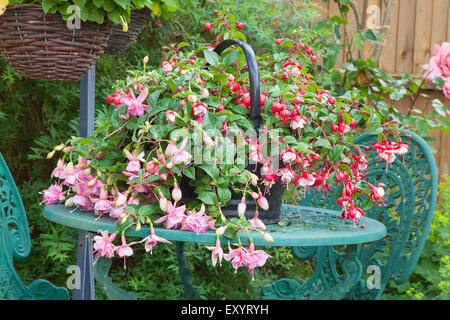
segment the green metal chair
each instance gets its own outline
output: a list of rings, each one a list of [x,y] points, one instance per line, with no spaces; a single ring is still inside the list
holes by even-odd
[[[316,268],[311,277],[303,284],[291,279],[283,279],[262,288],[261,299],[312,299],[316,298],[331,299],[379,299],[391,278],[398,284],[404,283],[411,275],[419,259],[427,238],[436,204],[438,179],[436,163],[430,148],[420,136],[408,131],[410,138],[402,137],[402,141],[410,146],[410,151],[403,158],[398,158],[390,165],[386,174],[386,162],[373,159],[369,164],[366,177],[369,182],[375,184],[380,182],[386,184],[387,207],[374,208],[366,212],[366,216],[383,222],[387,229],[387,236],[381,240],[358,246],[357,252],[361,266],[346,266],[344,254],[338,248],[328,247],[293,247],[293,254],[300,259],[315,258]],[[336,201],[338,190],[334,190],[323,198],[322,194],[310,192],[300,205],[341,210]],[[368,274],[378,271],[379,281],[369,287],[364,279],[356,281],[357,285],[339,286],[347,278],[352,277],[352,268],[359,268]],[[363,134],[355,140],[355,144],[370,145],[377,140],[377,136]],[[336,286],[334,291],[326,290]],[[374,155],[374,150],[366,153]],[[323,292],[332,292],[324,295]]]
[[[68,289],[57,287],[45,280],[35,280],[28,286],[24,284],[14,269],[13,258],[20,259],[26,258],[29,254],[31,246],[27,219],[21,198],[14,181],[3,157],[0,152],[0,300],[65,300],[69,299]]]

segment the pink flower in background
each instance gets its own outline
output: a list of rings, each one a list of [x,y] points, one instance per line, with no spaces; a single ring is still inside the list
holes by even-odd
[[[117,235],[118,234],[114,233],[109,236],[107,230],[103,231],[98,231],[101,232],[101,236],[95,236],[94,239],[95,242],[93,246],[95,250],[93,252],[95,256],[105,257],[108,258],[112,258],[116,249],[116,248],[112,243]]]
[[[212,250],[212,254],[211,259],[212,257],[212,263],[215,268],[218,258],[219,260],[219,264],[221,267],[221,263],[224,255],[223,249],[221,247],[219,238],[217,238],[215,247],[207,246],[206,248],[210,250]]]
[[[145,111],[147,111],[150,107],[148,106],[143,104],[148,95],[148,89],[143,90],[137,98],[135,97],[134,93],[130,88],[129,94],[130,95],[121,99],[121,103],[124,104],[128,106],[128,114],[134,116],[143,116]]]
[[[153,226],[151,226],[150,229],[150,235],[143,239],[143,240],[145,243],[145,248],[146,252],[150,252],[152,255],[152,248],[159,242],[167,243],[171,244],[171,242],[163,238],[158,236],[155,234]]]
[[[445,79],[445,83],[443,88],[443,92],[445,96],[445,97],[450,99],[450,77],[449,77]]]
[[[437,77],[441,77],[445,79],[450,77],[450,43],[445,42],[441,45],[435,44],[434,47],[433,57],[430,60],[428,67],[427,74],[425,78],[426,81],[431,82]]]
[[[127,164],[126,170],[130,172],[138,172],[141,168],[140,162],[145,162],[144,158],[145,154],[146,153],[142,152],[138,155],[136,150],[134,150],[132,155],[128,150],[125,149],[124,152],[126,155],[129,161],[128,166]]]
[[[172,165],[176,165],[181,163],[188,164],[190,161],[192,157],[192,155],[188,152],[183,149],[187,146],[186,145],[188,140],[188,138],[185,138],[181,144],[179,148],[176,149],[175,153],[174,153],[170,162]]]
[[[62,186],[57,184],[53,184],[55,185],[52,185],[47,189],[43,191],[43,199],[41,203],[50,204],[55,204],[61,202],[65,199],[66,192],[62,192]]]

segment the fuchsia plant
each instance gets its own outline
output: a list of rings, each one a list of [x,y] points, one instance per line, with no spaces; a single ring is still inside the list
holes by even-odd
[[[231,261],[235,269],[245,265],[253,277],[255,268],[263,266],[269,256],[263,250],[255,250],[252,238],[249,247],[243,247],[239,240],[238,247],[224,254],[220,238],[234,239],[238,232],[257,231],[269,242],[273,240],[259,216],[271,206],[267,199],[273,185],[281,181],[286,187],[299,188],[304,194],[314,188],[326,196],[333,187],[344,186],[336,201],[342,208],[341,218],[353,220],[356,228],[365,210],[373,205],[382,206],[386,198],[382,184],[373,185],[364,180],[369,159],[364,152],[372,148],[378,152],[379,161],[386,161],[387,169],[397,155],[403,155],[409,148],[402,143],[396,121],[383,123],[378,142],[372,146],[354,145],[353,138],[362,132],[369,118],[377,117],[376,108],[360,103],[356,91],[339,97],[317,84],[307,70],[318,61],[310,45],[309,35],[300,28],[292,32],[291,37],[277,40],[280,50],[273,55],[265,54],[258,57],[262,91],[260,96],[262,124],[260,132],[256,134],[249,113],[250,106],[249,81],[245,57],[239,48],[229,48],[220,56],[212,50],[217,44],[209,44],[194,50],[185,50],[190,45],[183,43],[170,49],[170,54],[159,68],[149,69],[144,62],[142,70],[130,71],[128,79],[116,82],[115,91],[106,100],[112,104],[109,120],[99,127],[91,138],[72,138],[68,143],[55,147],[50,156],[61,150],[62,155],[52,176],[60,181],[44,192],[44,204],[65,202],[67,206],[93,212],[117,220],[117,231],[112,236],[104,232],[95,238],[95,251],[98,256],[127,258],[133,254],[132,246],[145,242],[145,250],[152,252],[156,243],[169,241],[156,235],[153,225],[158,224],[167,228],[199,233],[215,230],[217,237],[216,245],[210,248],[214,267],[223,260]],[[216,41],[229,38],[246,40],[240,30],[245,26],[226,11],[215,11],[217,18],[204,28],[217,33]],[[150,226],[150,235],[142,241],[126,243],[125,231],[131,227],[139,229],[144,225]],[[232,198],[232,193],[239,194],[242,200],[238,206],[235,218],[227,219],[221,211]],[[256,209],[251,219],[246,218],[246,199],[254,200]],[[121,246],[113,245],[116,234],[120,234]],[[262,172],[254,172],[256,163]],[[186,196],[190,191],[194,196],[190,198]]]

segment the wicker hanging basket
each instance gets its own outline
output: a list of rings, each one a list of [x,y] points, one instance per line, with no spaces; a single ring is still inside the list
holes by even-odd
[[[32,4],[16,5],[8,6],[5,13],[0,17],[0,51],[10,65],[20,74],[25,77],[35,79],[74,81],[80,80],[104,52],[110,36],[113,24],[108,21],[101,25],[94,22],[81,22],[81,28],[72,30],[67,27],[67,22],[63,20],[59,14],[44,14],[41,6]]]
[[[151,11],[147,8],[131,11],[130,19],[129,28],[127,32],[123,32],[123,29],[121,25],[114,25],[111,35],[109,39],[107,48],[105,49],[105,53],[111,54],[115,54],[120,53],[126,49],[131,43],[137,39],[140,34],[142,30],[147,24],[150,18]]]

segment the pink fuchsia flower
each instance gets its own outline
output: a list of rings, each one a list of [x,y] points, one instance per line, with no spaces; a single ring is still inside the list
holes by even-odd
[[[217,263],[218,258],[219,260],[219,264],[221,267],[221,264],[224,254],[223,250],[220,244],[220,240],[221,239],[217,238],[215,247],[208,246],[206,247],[207,249],[212,251],[212,253],[211,257],[213,266],[215,267]]]
[[[175,227],[182,223],[186,217],[185,213],[186,207],[185,205],[179,207],[175,207],[175,205],[173,205],[171,201],[167,201],[167,215],[166,215],[159,219],[154,222],[157,224],[165,221],[166,223],[166,228],[170,229]]]
[[[106,190],[102,189],[100,192],[100,195],[98,199],[93,199],[91,200],[95,203],[94,208],[96,211],[102,214],[109,213],[112,208],[111,202],[107,200],[108,196],[108,192]]]
[[[121,99],[121,103],[124,104],[128,107],[127,111],[129,115],[134,116],[143,116],[145,111],[147,111],[150,107],[146,105],[143,104],[148,95],[148,89],[144,89],[137,98],[135,96],[133,90],[130,89],[129,94],[130,95]]]
[[[266,229],[266,227],[262,220],[261,219],[260,220],[258,215],[259,215],[257,210],[256,210],[253,218],[250,220],[252,227],[264,230]]]
[[[193,156],[188,152],[183,149],[187,146],[186,145],[188,140],[187,136],[183,141],[180,146],[175,152],[172,157],[172,158],[169,163],[173,166],[173,165],[177,165],[181,163],[188,164]]]
[[[138,172],[141,168],[140,162],[145,162],[144,158],[145,154],[146,153],[142,152],[138,155],[137,150],[134,150],[132,155],[128,150],[125,149],[124,152],[127,157],[129,161],[129,162],[126,168],[127,171],[135,173]]]
[[[75,169],[74,166],[72,162],[70,162],[65,166],[64,171],[64,175],[65,179],[64,183],[65,185],[73,187],[77,182],[78,180],[78,178],[75,173]]]
[[[116,247],[115,251],[117,251],[117,255],[118,253],[119,257],[124,258],[124,268],[126,268],[126,265],[125,260],[132,255],[133,255],[133,250],[130,245],[129,246],[126,242],[125,236],[122,235],[121,240],[122,240],[122,244],[120,246]]]
[[[146,252],[150,252],[151,255],[152,253],[152,248],[159,242],[171,244],[171,242],[163,238],[156,235],[154,229],[152,225],[150,228],[150,235],[143,239],[143,240],[145,243],[145,248]]]
[[[174,68],[174,64],[170,62],[165,61],[163,62],[162,63],[161,67],[164,73],[168,73],[172,72]]]
[[[205,213],[205,208],[203,204],[199,212],[192,211],[188,211],[186,217],[182,221],[182,225],[181,230],[187,231],[191,231],[197,233],[205,233],[208,229],[210,226],[210,222],[211,218],[207,215]]]
[[[53,185],[52,185],[47,189],[43,191],[43,199],[41,203],[50,204],[55,204],[64,201],[65,199],[66,192],[62,192],[63,188],[61,185],[55,184]]]
[[[235,270],[235,273],[237,273],[237,269],[242,266],[244,265],[244,256],[246,252],[246,249],[240,246],[237,249],[233,250],[231,249],[230,245],[228,245],[229,249],[229,253],[223,256],[226,261],[232,261],[232,265]]]
[[[60,159],[61,160],[58,160],[56,168],[53,171],[51,175],[51,177],[57,177],[55,178],[65,179],[65,172],[64,174],[65,169],[65,165],[64,160]]]
[[[93,252],[96,257],[99,256],[101,257],[112,258],[116,249],[112,242],[113,242],[117,234],[115,233],[114,233],[109,236],[107,230],[103,231],[99,230],[101,234],[101,236],[95,236],[94,239],[95,242],[93,246],[95,250]]]
[[[243,261],[244,265],[248,267],[249,273],[252,277],[252,280],[254,280],[254,269],[258,267],[262,267],[270,256],[262,250],[255,250],[253,242],[251,242],[249,247],[247,251],[243,256]]]
[[[450,43],[445,42],[441,45],[437,44],[434,45],[433,56],[430,60],[427,69],[427,73],[425,79],[426,81],[431,82],[437,77],[447,78],[450,77]]]

